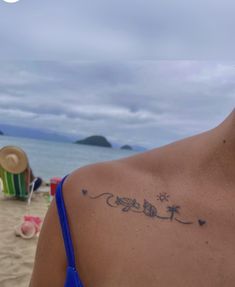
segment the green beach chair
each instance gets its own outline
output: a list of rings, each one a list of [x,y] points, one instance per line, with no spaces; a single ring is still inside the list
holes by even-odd
[[[21,199],[27,199],[29,194],[30,194],[30,188],[26,181],[26,173],[24,172],[18,174],[14,174],[9,172],[5,170],[0,166],[0,177],[2,181],[2,191],[5,196],[10,197],[15,197]]]
[[[28,199],[28,203],[30,203],[36,179],[31,183],[29,182],[30,176],[30,170],[28,166],[28,161],[27,156],[24,151],[17,147],[11,146],[4,146],[0,151],[0,178],[2,182],[1,186],[3,194],[7,197],[13,197],[24,200]]]

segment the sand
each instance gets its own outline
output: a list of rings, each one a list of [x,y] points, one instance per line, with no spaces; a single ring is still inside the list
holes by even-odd
[[[37,237],[29,240],[22,239],[21,237],[16,237],[14,231],[14,227],[22,221],[23,216],[27,214],[26,203],[16,200],[5,199],[1,192],[0,197],[0,287],[28,287],[33,267],[34,258],[38,239]],[[33,196],[33,198],[30,207],[30,214],[39,216],[43,219],[44,218],[49,205],[48,200],[47,193],[41,192]],[[50,188],[46,187],[47,191]]]

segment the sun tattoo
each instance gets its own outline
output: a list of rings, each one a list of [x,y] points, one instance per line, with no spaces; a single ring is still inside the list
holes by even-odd
[[[161,202],[166,201],[168,201],[169,195],[168,194],[164,192],[165,193],[161,193],[157,195],[157,200],[160,200]]]

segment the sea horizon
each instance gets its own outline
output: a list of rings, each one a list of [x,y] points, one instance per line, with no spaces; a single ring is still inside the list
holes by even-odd
[[[124,150],[116,147],[110,148],[86,145],[67,142],[59,142],[47,140],[8,136],[4,135],[0,137],[0,148],[1,148],[7,145],[14,145],[23,149],[26,153],[31,167],[35,176],[42,177],[44,181],[48,181],[54,177],[62,177],[83,166],[99,162],[108,161],[130,156],[139,153],[139,152],[131,150]]]

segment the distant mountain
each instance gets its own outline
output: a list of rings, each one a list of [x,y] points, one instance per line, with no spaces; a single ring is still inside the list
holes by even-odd
[[[142,152],[147,150],[148,149],[142,146],[134,145],[132,145],[132,149],[135,151],[137,151]]]
[[[82,140],[79,140],[74,143],[80,144],[89,145],[105,147],[110,147],[108,148],[112,147],[111,143],[109,143],[107,139],[103,136],[98,135],[95,135],[88,137]]]
[[[124,145],[120,147],[120,149],[129,150],[133,150],[133,148],[129,145]]]
[[[0,129],[4,134],[5,135],[19,137],[23,137],[36,139],[43,140],[55,141],[66,142],[72,142],[75,140],[72,136],[60,134],[58,134],[54,132],[46,130],[36,129],[24,127],[16,126],[5,124],[0,124]]]
[[[131,144],[132,145],[128,145],[132,148],[133,151],[142,152],[147,150],[148,149],[142,146]],[[125,145],[119,146],[121,145],[115,142],[112,142],[112,147],[117,149],[121,149],[123,147],[121,146],[125,146]]]
[[[54,132],[44,129],[39,129],[24,127],[17,126],[5,124],[0,124],[0,135],[6,135],[16,137],[22,137],[43,140],[62,142],[75,142],[79,137],[80,136],[76,136],[64,133],[65,134],[62,134]],[[120,144],[113,142],[112,143],[108,142],[106,138],[102,136],[92,136],[90,141],[90,137],[83,140],[78,141],[78,143],[85,144],[96,145],[100,146],[111,147],[119,149],[120,148]],[[136,145],[131,145],[132,149],[135,151],[142,151],[146,150],[146,148]],[[97,138],[99,139],[95,138],[94,137],[99,137]],[[88,144],[87,142],[88,139]]]

